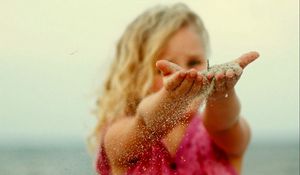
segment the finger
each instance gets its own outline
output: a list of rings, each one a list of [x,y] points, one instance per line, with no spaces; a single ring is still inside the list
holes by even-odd
[[[234,74],[239,77],[242,75],[243,71],[244,70],[240,67],[236,67],[232,70],[234,70]]]
[[[244,54],[234,61],[240,65],[240,67],[244,69],[246,66],[255,60],[259,57],[259,53],[254,51]]]
[[[182,68],[176,64],[166,60],[160,60],[156,62],[156,67],[161,71],[164,76],[171,74],[177,71],[182,70]]]
[[[221,73],[217,73],[215,82],[217,83],[215,85],[216,91],[224,91],[226,87],[225,86],[225,82],[226,78],[223,72],[219,72]]]
[[[230,69],[226,71],[226,78],[228,79],[233,78],[235,74],[233,70],[231,69]]]
[[[207,78],[208,80],[212,80],[215,75],[213,72],[208,72],[207,74]]]
[[[197,74],[198,73],[194,70],[191,70],[190,72],[189,70],[185,78],[180,85],[180,86],[177,87],[176,90],[178,93],[183,95],[184,94],[188,93],[190,90],[194,82],[195,78]]]
[[[208,76],[206,76],[209,81],[212,81],[216,74],[218,70],[216,67],[217,66],[212,66],[211,68],[206,75]]]
[[[172,91],[176,89],[182,82],[186,76],[186,72],[182,70],[175,73],[175,74],[168,78],[165,85],[165,89],[169,91]]]
[[[226,75],[226,88],[229,89],[233,88],[236,83],[238,78],[234,71],[232,69],[228,69],[230,70],[227,70]]]
[[[223,79],[225,77],[225,73],[222,71],[218,71],[215,75],[215,77],[217,81]]]
[[[196,78],[195,79],[192,87],[190,91],[191,94],[195,94],[195,95],[199,94],[199,92],[202,88],[202,84],[203,76],[199,73],[198,73]]]

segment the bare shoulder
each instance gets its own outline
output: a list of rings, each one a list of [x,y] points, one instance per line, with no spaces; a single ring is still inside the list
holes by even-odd
[[[106,146],[107,141],[109,143],[110,140],[114,138],[115,138],[115,136],[119,135],[122,130],[126,130],[126,126],[127,128],[130,127],[135,122],[135,118],[133,117],[123,117],[115,122],[109,126],[108,127],[106,133],[104,137],[104,142]]]
[[[129,134],[133,134],[134,129],[135,127],[134,126],[136,123],[136,121],[134,117],[123,117],[123,118],[118,120],[114,123],[109,126],[108,127],[106,133],[104,137],[104,146],[108,154],[115,152],[116,151],[110,152],[110,150],[117,150],[119,149],[121,145],[120,141],[126,141],[127,136],[129,138],[132,136]],[[122,136],[124,137],[119,137]]]
[[[138,159],[140,155],[141,150],[145,147],[144,131],[145,130],[142,122],[136,117],[125,117],[113,123],[108,129],[104,137],[104,145],[105,149],[109,162],[112,167],[126,167],[130,165],[133,161]]]

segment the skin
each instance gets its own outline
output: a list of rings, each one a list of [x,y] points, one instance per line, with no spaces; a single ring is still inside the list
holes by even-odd
[[[215,81],[215,90],[207,99],[207,104],[202,115],[204,124],[211,137],[218,146],[223,149],[228,156],[230,161],[237,171],[240,172],[243,156],[249,142],[250,136],[250,130],[247,123],[240,115],[240,104],[234,88],[239,79],[244,68],[258,57],[258,52],[250,52],[234,60],[242,68],[239,70],[228,70],[216,73],[211,72],[207,75],[200,74],[199,71],[206,69],[207,64],[202,43],[199,37],[192,26],[188,26],[179,30],[168,42],[160,56],[161,60],[157,61],[156,66],[161,73],[156,75],[154,83],[151,89],[153,93],[142,100],[137,109],[136,115],[131,117],[122,118],[109,127],[104,139],[104,144],[108,158],[114,174],[123,174],[131,164],[132,160],[138,160],[144,150],[151,147],[157,141],[161,139],[171,155],[174,155],[182,138],[186,128],[189,122],[197,111],[202,101],[198,98],[205,86]]]

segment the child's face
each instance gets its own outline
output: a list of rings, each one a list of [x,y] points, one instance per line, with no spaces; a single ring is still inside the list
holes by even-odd
[[[205,52],[204,47],[199,35],[196,32],[192,25],[187,27],[181,28],[174,36],[170,38],[160,56],[159,59],[164,59],[172,62],[178,65],[187,70],[193,68],[199,71],[207,69],[207,61],[205,57]],[[151,91],[155,92],[161,89],[163,85],[163,81],[161,75],[157,74],[155,77],[153,86]]]

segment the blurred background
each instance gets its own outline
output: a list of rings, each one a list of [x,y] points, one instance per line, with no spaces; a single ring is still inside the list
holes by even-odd
[[[132,1],[67,0],[63,1],[55,0],[48,1],[29,0],[25,1],[17,0],[0,0],[0,175],[15,175],[19,174],[28,175],[94,175],[92,161],[86,150],[86,137],[96,122],[91,112],[94,106],[97,89],[102,83],[111,61],[113,55],[116,42],[129,22],[146,9],[159,3],[166,4],[176,2],[171,0]],[[245,175],[258,174],[286,175],[299,174],[299,0],[284,1],[276,0],[248,0],[208,1],[200,0],[196,1],[186,0],[185,3],[202,17],[210,35],[212,52],[210,56],[211,64],[222,63],[236,58],[245,52],[253,50],[260,52],[260,58],[247,68],[236,88],[242,103],[242,113],[251,125],[252,131],[252,140],[245,159],[243,171]]]

